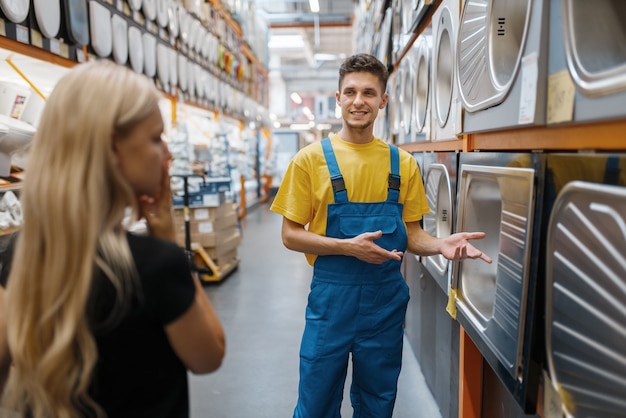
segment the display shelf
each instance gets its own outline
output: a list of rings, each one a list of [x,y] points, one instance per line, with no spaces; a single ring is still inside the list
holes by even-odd
[[[424,16],[416,27],[404,46],[398,55],[397,61],[392,66],[393,70],[391,71],[396,71],[398,68],[404,57],[409,51],[412,47],[415,41],[428,25],[431,21],[433,15],[436,10],[439,6],[443,0],[436,0],[434,4],[428,10]]]
[[[220,109],[213,107],[207,106],[189,101],[180,101],[177,97],[170,95],[164,92],[164,97],[172,101],[172,103],[180,103],[180,104],[212,113],[215,118],[219,118],[221,116],[237,120],[243,123],[244,121],[243,117],[229,114],[224,112]]]
[[[270,75],[269,74],[269,71],[260,63],[250,48],[246,43],[242,41],[241,44],[241,50],[248,60],[266,76]]]
[[[587,150],[620,151],[626,150],[626,143],[620,133],[626,132],[626,119],[608,122],[589,124],[546,127],[537,127],[469,134],[465,138],[453,141],[408,143],[397,146],[409,152],[446,151],[527,151],[531,150],[552,151],[574,151]]]
[[[39,48],[32,45],[22,43],[6,37],[0,36],[0,48],[8,50],[17,53],[46,62],[68,68],[75,66],[78,62],[69,59],[53,53],[44,49]],[[87,56],[86,49],[84,47],[84,56]]]
[[[548,127],[539,127],[480,133],[468,135],[468,150],[543,150],[547,151],[564,150],[626,150],[626,143],[623,138],[623,134],[626,130],[626,120],[618,120],[609,122]]]
[[[481,418],[482,378],[482,369],[483,361],[481,353],[469,336],[461,327],[460,329],[460,360],[459,371],[460,375],[459,386],[459,416],[463,418]]]
[[[462,139],[447,141],[421,142],[407,143],[398,145],[398,147],[407,151],[411,153],[415,152],[436,151],[469,151],[466,147],[467,140]]]
[[[483,151],[594,152],[614,151],[626,153],[626,142],[623,138],[623,134],[626,130],[626,119],[581,123],[529,127],[523,125],[495,131],[463,134],[458,140],[439,142],[419,142],[399,144],[399,147],[409,152],[450,151],[461,151],[466,152]],[[459,374],[459,418],[479,418],[483,416],[482,403],[485,396],[495,396],[485,392],[483,385],[483,367],[490,367],[484,360],[480,351],[461,327],[460,337]],[[390,70],[393,72],[397,70],[419,36],[432,20],[433,13],[440,7],[442,0],[437,0],[424,18],[396,54],[396,59]],[[542,390],[540,385],[539,397],[536,407],[536,414],[540,417],[544,416],[542,394]]]
[[[250,97],[254,85],[267,85],[268,71],[259,62],[250,48],[246,46],[241,37],[242,33],[241,27],[224,7],[219,0],[211,0],[212,7],[229,29],[234,58],[251,67],[246,79],[238,83],[231,79],[233,73],[226,76],[218,71],[220,76],[214,74],[217,70],[210,67],[206,60],[200,59],[198,54],[191,51],[188,47],[184,47],[169,36],[157,36],[157,38],[171,45],[172,49],[177,50],[221,80],[228,83],[236,91],[254,99],[266,98],[268,94],[264,91]],[[55,42],[59,51],[50,50],[45,44],[35,40],[42,38],[35,29],[25,26],[24,30],[28,31],[29,38],[21,41],[12,37],[0,35],[0,48],[15,53],[63,68],[70,68],[83,61],[97,59],[91,50],[89,46],[66,45],[61,39],[49,40]],[[120,15],[127,19],[131,19],[132,14],[125,3],[121,0],[115,3],[107,0],[104,3],[113,15]],[[171,100],[177,100],[173,97],[178,95],[178,90],[174,86],[171,90],[166,82],[164,87],[161,80],[154,75],[155,85]],[[157,27],[155,23],[132,17],[132,21],[138,24],[141,30],[157,35]],[[190,97],[189,103],[218,114],[217,106],[202,102],[208,100],[201,97],[196,100]],[[237,112],[227,111],[226,116],[237,118]],[[0,23],[5,22],[0,18]]]
[[[226,21],[231,28],[238,36],[240,38],[242,37],[243,33],[242,29],[238,22],[232,17],[231,13],[225,10],[220,0],[208,0],[211,5],[215,8]]]

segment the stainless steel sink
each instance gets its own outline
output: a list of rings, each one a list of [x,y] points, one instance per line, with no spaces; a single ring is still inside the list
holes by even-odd
[[[532,0],[466,0],[461,19],[457,48],[458,52],[456,56],[457,62],[459,87],[464,106],[470,112],[481,110],[500,103],[506,97],[517,74],[528,35],[531,11]]]
[[[392,133],[399,134],[403,128],[402,117],[402,104],[403,106],[402,88],[404,73],[404,68],[399,68],[394,77],[392,74],[392,94],[388,103],[388,107],[391,109],[392,127]]]
[[[562,189],[554,205],[548,226],[546,264],[546,348],[551,377],[562,393],[567,393],[569,400],[563,404],[567,412],[578,417],[626,417],[626,310],[623,305],[626,298],[626,257],[624,253],[626,246],[626,187],[611,186],[581,181],[571,181]]]
[[[626,90],[626,2],[622,0],[562,0],[564,37],[567,62],[568,67],[574,81],[581,92],[590,96],[606,95]]]
[[[453,42],[455,31],[453,24],[453,20],[450,11],[447,7],[443,7],[438,28],[438,33],[434,36],[439,44],[433,46],[434,74],[435,78],[434,103],[435,118],[440,127],[444,127],[447,123],[451,108],[452,95],[454,78],[454,49]]]
[[[474,173],[467,175],[467,186],[463,209],[464,231],[483,231],[487,235],[485,239],[477,243],[485,253],[495,255],[494,262],[489,264],[476,260],[464,262],[461,271],[460,289],[462,297],[480,329],[484,330],[489,322],[493,317],[496,298],[496,279],[500,242],[500,230],[502,214],[502,203],[503,197],[497,177]]]
[[[416,41],[416,51],[415,56],[416,61],[414,65],[415,69],[414,80],[414,118],[416,127],[418,132],[422,132],[426,126],[428,114],[428,109],[430,90],[430,60],[432,45],[432,38],[428,35],[420,35]]]
[[[487,238],[472,243],[493,258],[493,264],[487,264],[480,260],[465,260],[457,265],[458,308],[513,378],[520,379],[524,329],[527,305],[528,282],[535,203],[535,169],[523,168],[462,164],[459,176],[459,199],[456,231],[484,231]]]
[[[413,107],[414,103],[413,97],[414,93],[413,89],[412,70],[410,67],[411,61],[407,59],[401,65],[403,68],[399,74],[400,78],[400,95],[401,117],[401,128],[403,132],[404,142],[408,142],[407,138],[411,131]]]
[[[425,182],[426,194],[431,212],[425,215],[423,219],[424,229],[431,235],[440,238],[447,238],[452,232],[453,216],[452,209],[451,184],[449,174],[444,164],[430,164]],[[450,262],[444,257],[440,255],[429,256],[424,258],[424,263],[435,270],[439,277],[445,277],[448,271]],[[440,284],[447,291],[449,283]]]

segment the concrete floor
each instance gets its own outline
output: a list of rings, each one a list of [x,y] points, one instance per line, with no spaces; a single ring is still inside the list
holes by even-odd
[[[250,211],[242,222],[243,240],[239,248],[240,264],[236,271],[221,282],[207,285],[205,289],[221,319],[227,335],[227,353],[222,368],[210,375],[190,376],[191,418],[288,418],[292,416],[297,397],[299,346],[304,324],[304,313],[312,270],[303,255],[284,249],[280,237],[281,217],[269,211],[268,205],[264,204]],[[405,339],[403,367],[400,377],[394,418],[441,418],[440,413],[409,345]],[[348,394],[350,380],[348,376],[342,409],[343,418],[353,416]]]

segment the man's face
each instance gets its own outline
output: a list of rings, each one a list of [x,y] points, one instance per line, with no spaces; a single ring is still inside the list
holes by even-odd
[[[355,129],[363,129],[367,128],[373,124],[380,109],[384,108],[387,102],[388,96],[383,90],[378,77],[368,72],[353,72],[345,75],[342,83],[341,90],[336,93],[336,98],[341,108],[343,121],[347,127]]]

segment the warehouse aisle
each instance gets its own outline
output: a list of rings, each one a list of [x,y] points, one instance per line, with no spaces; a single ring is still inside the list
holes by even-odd
[[[281,217],[269,211],[269,205],[262,205],[248,212],[242,224],[243,240],[239,248],[241,262],[238,269],[221,283],[209,284],[205,288],[223,323],[227,337],[227,353],[222,367],[212,375],[190,376],[191,418],[291,418],[297,397],[299,344],[304,325],[304,312],[312,270],[301,254],[289,251],[283,247],[280,236]],[[409,345],[405,342],[403,369],[400,378],[394,418],[437,418],[441,416]],[[353,416],[348,394],[349,378],[341,412],[344,418]]]

